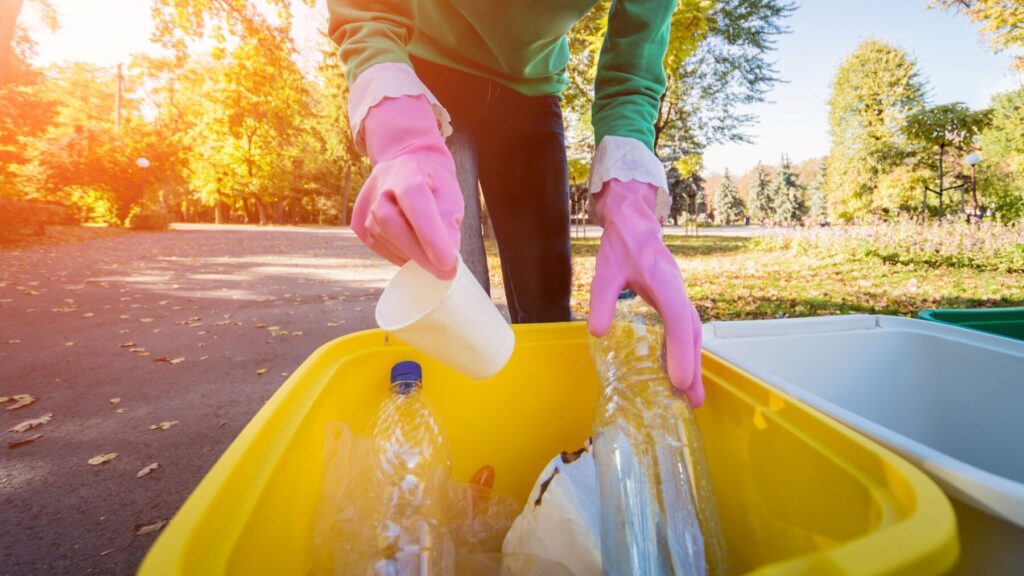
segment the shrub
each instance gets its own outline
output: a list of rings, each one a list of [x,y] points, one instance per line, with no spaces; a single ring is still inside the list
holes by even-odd
[[[758,238],[751,245],[755,251],[786,251],[822,258],[841,258],[872,259],[891,264],[916,265],[935,268],[946,267],[1024,273],[1024,228],[1000,225],[992,222],[972,225],[950,221],[923,225],[907,221],[868,226],[850,226],[802,231],[775,231]]]
[[[0,198],[0,239],[8,239],[23,236],[36,236],[44,234],[46,225],[68,225],[78,223],[73,211],[63,204],[47,202],[17,200]]]
[[[167,230],[171,222],[171,218],[168,214],[161,212],[134,212],[127,218],[126,225],[129,229],[136,230]]]
[[[118,226],[122,223],[117,219],[116,207],[109,193],[105,191],[87,187],[75,187],[67,188],[69,200],[77,207],[80,221],[114,226]]]

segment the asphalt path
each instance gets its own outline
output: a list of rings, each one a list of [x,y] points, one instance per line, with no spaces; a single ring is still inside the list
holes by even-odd
[[[167,232],[135,233],[71,244],[0,250],[0,397],[28,393],[39,400],[15,411],[11,400],[0,405],[0,574],[133,574],[158,532],[139,536],[138,530],[169,519],[232,440],[292,371],[322,343],[350,332],[373,327],[373,305],[394,268],[366,250],[348,229],[185,226]],[[21,433],[7,429],[50,413],[51,421]],[[90,458],[113,452],[118,456],[103,465],[89,465]],[[6,445],[42,433],[37,441],[12,449]],[[160,466],[139,479],[136,474],[154,462]]]

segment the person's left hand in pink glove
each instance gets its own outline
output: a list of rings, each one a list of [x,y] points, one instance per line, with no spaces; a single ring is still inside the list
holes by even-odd
[[[596,213],[604,231],[597,257],[595,274],[591,288],[589,330],[594,336],[601,337],[610,329],[619,293],[628,286],[661,314],[665,328],[667,370],[672,386],[686,394],[694,409],[703,403],[704,391],[701,374],[701,324],[699,316],[687,295],[681,272],[674,258],[662,241],[660,224],[655,214],[657,190],[653,185],[633,180],[625,182],[613,179],[606,182],[599,193],[594,196]]]

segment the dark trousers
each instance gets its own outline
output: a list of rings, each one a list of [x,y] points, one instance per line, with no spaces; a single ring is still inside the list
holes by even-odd
[[[485,289],[489,289],[479,216],[478,183],[494,230],[501,259],[503,278],[511,319],[515,323],[555,322],[570,320],[571,260],[569,232],[568,170],[560,99],[555,95],[530,97],[487,79],[416,59],[414,66],[417,74],[451,115],[453,132],[447,141],[454,158],[468,213],[462,224],[462,251],[464,260]]]

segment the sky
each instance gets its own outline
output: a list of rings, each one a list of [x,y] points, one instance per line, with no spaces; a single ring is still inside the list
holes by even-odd
[[[993,54],[979,34],[975,24],[957,14],[927,9],[928,0],[804,0],[788,22],[791,33],[779,39],[774,57],[780,76],[787,82],[776,87],[768,96],[770,102],[749,107],[761,120],[750,131],[754,144],[713,145],[705,153],[705,173],[721,173],[726,167],[734,174],[743,174],[758,163],[777,164],[782,154],[787,153],[794,162],[826,155],[829,149],[827,101],[832,77],[842,61],[861,41],[874,37],[890,42],[908,51],[917,62],[922,75],[930,83],[929,104],[963,101],[973,108],[988,106],[991,95],[1018,87],[1022,78],[1011,71],[1011,56],[1004,54]]]
[[[150,14],[151,2],[147,0],[52,0],[59,13],[60,27],[56,33],[34,32],[33,37],[37,43],[36,64],[45,65],[68,59],[87,61],[103,65],[114,65],[128,62],[132,53],[161,54],[161,49],[152,44],[150,39],[154,27]],[[297,0],[292,0],[295,14],[293,33],[300,51],[299,64],[305,68],[314,67],[319,58],[317,38],[318,30],[326,27],[326,10],[324,0],[317,0],[317,7],[310,9]],[[27,8],[28,17],[32,17],[31,8]]]
[[[804,0],[787,24],[793,32],[780,38],[773,59],[784,82],[773,89],[768,97],[770,102],[748,108],[761,119],[749,131],[755,143],[710,146],[705,155],[705,173],[714,174],[727,169],[741,175],[759,162],[775,164],[784,152],[795,162],[828,154],[827,101],[831,79],[840,62],[863,40],[874,37],[894,43],[910,52],[930,86],[930,104],[962,101],[973,107],[985,107],[993,94],[1017,87],[1023,79],[1011,71],[1009,54],[993,54],[978,35],[976,26],[960,15],[927,9],[928,0]],[[37,33],[38,51],[37,63],[43,65],[70,58],[110,65],[128,61],[130,53],[156,51],[149,41],[153,28],[148,0],[55,0],[61,19],[61,28],[55,34]],[[299,63],[308,69],[317,59],[316,29],[325,25],[324,0],[318,0],[316,9],[303,8],[296,0],[295,35],[302,54]]]

